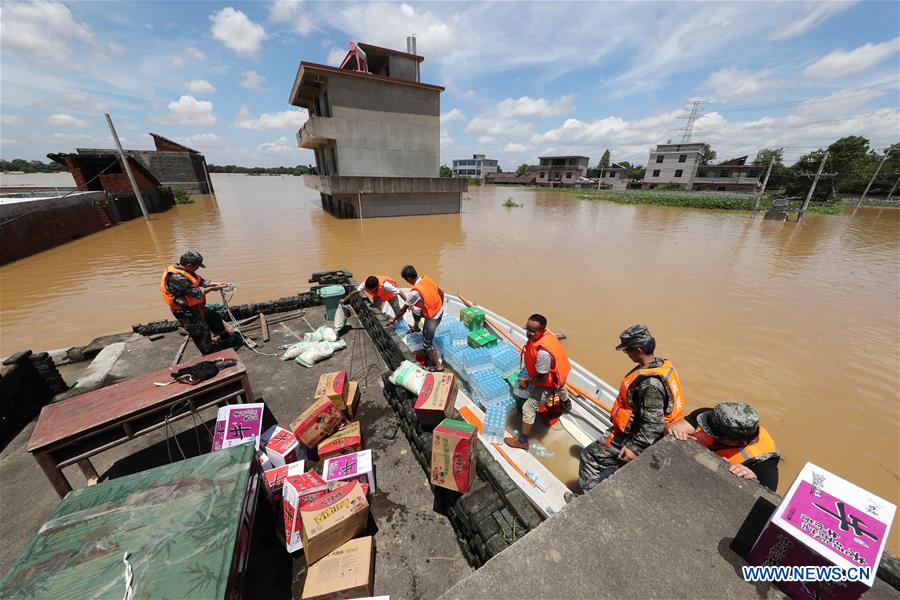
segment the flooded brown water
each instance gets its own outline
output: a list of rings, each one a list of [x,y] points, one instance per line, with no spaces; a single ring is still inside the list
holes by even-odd
[[[570,195],[509,188],[472,188],[461,215],[340,221],[320,210],[317,195],[303,186],[301,178],[213,175],[218,195],[153,217],[151,224],[136,220],[0,268],[0,353],[5,355],[24,348],[49,349],[82,344],[99,335],[130,330],[131,324],[169,317],[158,291],[163,267],[190,246],[204,253],[207,277],[237,283],[234,303],[264,300],[305,290],[311,271],[347,267],[359,278],[371,272],[397,275],[406,262],[435,277],[448,292],[459,292],[521,324],[532,311],[547,314],[552,328],[566,332],[569,354],[615,386],[631,366],[626,356],[613,350],[619,331],[635,322],[647,323],[658,341],[658,352],[677,364],[690,409],[727,400],[744,400],[755,406],[783,452],[782,493],[807,460],[818,464],[894,502],[898,503],[900,448],[900,209],[861,209],[856,217],[808,215],[801,224],[751,221],[742,213],[586,202]],[[508,195],[524,206],[510,209],[499,206]],[[900,550],[896,526],[890,547]]]

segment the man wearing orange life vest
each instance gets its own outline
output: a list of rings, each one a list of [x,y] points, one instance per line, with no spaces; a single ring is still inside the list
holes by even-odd
[[[396,280],[387,276],[377,275],[371,275],[361,284],[356,289],[352,291],[339,302],[345,304],[358,294],[365,293],[371,296],[373,306],[380,308],[386,301],[391,307],[395,316],[400,312],[400,305],[398,296],[402,297],[402,293],[398,288]]]
[[[508,437],[504,439],[505,444],[517,448],[529,450],[528,437],[536,419],[538,408],[554,396],[558,397],[559,401],[564,407],[569,401],[566,382],[570,369],[570,364],[564,348],[556,336],[546,329],[547,320],[542,314],[532,314],[526,324],[527,342],[522,352],[522,359],[529,379],[519,379],[519,387],[530,390],[522,409],[522,428],[518,438]]]
[[[671,362],[654,356],[656,343],[646,326],[638,324],[628,328],[620,334],[620,343],[615,350],[623,350],[636,365],[624,378],[611,412],[612,427],[608,435],[600,438],[582,450],[579,468],[579,482],[583,491],[587,492],[662,437],[665,423],[683,419],[684,400],[679,378]]]
[[[205,310],[206,293],[226,288],[230,284],[207,281],[196,273],[198,269],[204,267],[202,254],[189,250],[181,256],[179,264],[168,267],[161,278],[161,291],[164,299],[175,317],[188,333],[200,351],[204,355],[238,345],[240,341],[239,337],[228,334],[221,318],[216,312]],[[219,336],[219,341],[213,343],[212,334]]]
[[[666,432],[679,440],[694,440],[730,463],[729,472],[744,479],[757,481],[774,492],[778,487],[780,453],[768,431],[760,425],[758,414],[750,405],[740,402],[719,403],[713,408],[697,409],[683,419],[666,425]]]
[[[443,365],[440,354],[433,344],[434,334],[443,316],[444,291],[440,288],[436,282],[426,275],[419,276],[415,268],[411,265],[407,265],[402,269],[401,276],[412,287],[404,305],[396,316],[388,321],[388,325],[392,325],[397,321],[401,319],[407,310],[413,309],[414,326],[410,331],[417,331],[420,320],[424,318],[424,324],[422,328],[425,354],[432,360],[432,369],[436,371],[443,371]]]

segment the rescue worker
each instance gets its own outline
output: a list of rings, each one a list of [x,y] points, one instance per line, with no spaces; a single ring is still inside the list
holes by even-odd
[[[409,331],[419,331],[419,322],[424,318],[424,324],[422,328],[425,355],[432,360],[432,371],[444,371],[443,365],[439,351],[433,345],[435,332],[443,316],[444,291],[440,288],[436,282],[426,275],[419,276],[415,268],[411,265],[406,265],[401,272],[402,278],[412,287],[404,305],[394,317],[388,321],[388,325],[392,325],[397,321],[401,319],[407,310],[413,309],[414,325]]]
[[[221,317],[215,311],[205,311],[206,297],[209,292],[225,289],[229,284],[208,281],[197,274],[198,268],[205,268],[202,255],[197,252],[189,250],[182,255],[178,265],[168,266],[161,279],[161,292],[172,313],[189,335],[201,353],[205,355],[231,347],[239,347],[241,342],[240,337],[227,332]],[[212,335],[217,335],[217,341],[213,342]]]
[[[714,408],[699,408],[683,419],[666,425],[666,432],[679,440],[694,440],[730,463],[729,472],[744,479],[757,481],[774,492],[778,487],[780,453],[768,431],[760,425],[758,413],[748,404],[741,402],[718,403]]]
[[[398,286],[396,279],[381,275],[370,275],[363,283],[340,300],[341,305],[345,304],[358,294],[365,293],[371,297],[371,301],[374,307],[380,309],[386,301],[391,307],[394,315],[400,314],[400,306],[398,295],[404,297]]]
[[[682,419],[684,402],[680,381],[671,361],[654,356],[656,343],[646,326],[638,324],[630,327],[620,334],[620,343],[615,349],[624,351],[631,360],[638,364],[622,380],[618,394],[611,411],[612,428],[608,436],[595,441],[582,450],[579,468],[579,483],[583,491],[587,492],[661,438],[664,432],[664,424]]]
[[[566,352],[558,338],[551,332],[546,329],[547,320],[543,315],[534,314],[529,317],[525,327],[527,342],[522,352],[522,359],[529,378],[518,380],[520,388],[530,390],[522,408],[522,427],[518,438],[508,437],[504,439],[506,445],[527,450],[529,446],[528,437],[535,422],[539,407],[551,401],[558,402],[561,407],[567,407],[569,400],[566,381],[571,368]]]

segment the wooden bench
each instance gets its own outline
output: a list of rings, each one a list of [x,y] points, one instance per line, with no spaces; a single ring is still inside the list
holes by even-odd
[[[172,381],[170,369],[166,368],[46,406],[42,410],[27,446],[59,495],[63,498],[72,488],[61,469],[76,463],[91,484],[97,481],[98,475],[90,461],[90,457],[210,407],[233,403],[252,402],[253,394],[244,365],[239,360],[237,365],[222,370],[215,377],[194,385],[175,383],[162,387],[153,384]],[[218,358],[237,359],[236,351],[229,349],[182,363],[175,369]]]

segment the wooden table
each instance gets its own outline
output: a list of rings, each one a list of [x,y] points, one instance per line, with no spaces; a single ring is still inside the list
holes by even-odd
[[[27,446],[59,495],[63,497],[73,489],[60,469],[76,463],[90,483],[96,482],[98,475],[90,461],[90,457],[209,407],[235,402],[252,402],[253,394],[244,365],[239,360],[237,365],[222,370],[215,377],[194,385],[175,383],[162,387],[153,384],[171,381],[171,370],[166,368],[46,406],[42,410]],[[229,349],[182,363],[177,368],[216,358],[237,359],[236,351]]]

